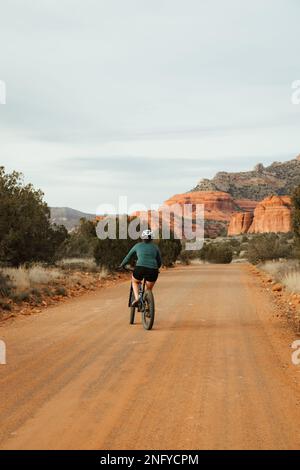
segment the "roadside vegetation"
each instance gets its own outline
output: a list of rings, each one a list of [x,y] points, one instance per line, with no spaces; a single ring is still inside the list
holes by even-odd
[[[199,254],[201,260],[205,262],[215,263],[220,264],[230,264],[232,261],[234,252],[231,243],[225,241],[224,243],[220,242],[206,243],[202,249]]]
[[[272,235],[267,244],[265,239],[260,245],[261,250],[264,256],[255,256],[254,250],[250,251],[251,256],[249,260],[256,263],[259,268],[269,274],[277,282],[284,286],[288,292],[296,294],[300,293],[300,186],[294,192],[292,198],[292,204],[293,208],[292,221],[293,232],[289,234],[277,235]]]
[[[17,310],[27,307],[47,306],[66,297],[77,295],[87,290],[94,290],[102,284],[102,281],[108,279],[108,272],[104,269],[98,269],[91,270],[87,268],[84,270],[76,265],[48,266],[44,266],[40,264],[34,264],[29,267],[22,266],[1,268],[0,273],[0,309],[7,311],[12,311],[14,306],[18,306]]]
[[[53,299],[59,299],[89,288],[93,289],[106,279],[114,278],[116,268],[127,253],[136,242],[130,239],[111,239],[99,240],[96,234],[96,221],[81,219],[79,225],[69,233],[64,226],[52,224],[50,218],[50,210],[45,202],[43,193],[29,184],[24,183],[22,175],[16,172],[6,173],[3,167],[0,168],[0,309],[10,311],[14,305],[37,305],[47,304]],[[178,263],[185,265],[193,263],[214,263],[227,264],[247,261],[262,268],[293,292],[299,291],[300,279],[300,186],[293,194],[293,232],[286,234],[243,235],[235,237],[219,237],[215,239],[206,239],[202,250],[194,252],[185,250],[185,244],[171,236],[170,240],[157,240],[165,267],[171,267]]]
[[[263,263],[259,266],[263,271],[267,273],[277,282],[283,285],[289,292],[300,293],[300,262],[297,260],[283,260],[279,261],[270,261]]]
[[[292,199],[293,212],[292,217],[292,232],[281,234],[274,233],[242,236],[231,238],[231,243],[235,250],[234,257],[234,261],[239,261],[246,260],[271,276],[273,280],[285,287],[288,292],[295,293],[300,293],[300,186],[294,192]]]
[[[80,294],[86,289],[94,289],[106,282],[114,281],[117,277],[115,270],[130,249],[137,242],[130,239],[99,240],[96,235],[96,221],[82,219],[77,227],[69,233],[63,225],[52,224],[50,218],[50,210],[45,202],[43,193],[35,188],[30,184],[25,184],[22,175],[16,172],[6,173],[4,168],[0,166],[0,313],[13,311],[17,305],[19,310],[28,307],[36,307],[50,304],[67,296]],[[173,238],[169,240],[161,240],[157,241],[161,250],[164,266],[171,267],[176,263],[182,249],[181,242]]]
[[[50,211],[43,199],[43,194],[40,190],[36,190],[31,184],[25,184],[20,173],[14,172],[7,174],[2,166],[0,169],[0,262],[5,263],[17,267],[25,263],[40,261],[53,263],[55,260],[60,247],[68,236],[67,230],[62,226],[51,224],[50,219]]]
[[[294,255],[294,243],[293,236],[288,235],[284,234],[280,235],[270,233],[272,234],[267,234],[257,235],[252,238],[249,242],[247,252],[247,258],[252,264],[256,264],[270,260],[275,260],[292,258]]]

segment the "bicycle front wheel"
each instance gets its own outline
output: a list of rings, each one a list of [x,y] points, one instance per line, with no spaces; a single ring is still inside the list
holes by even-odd
[[[145,330],[151,330],[153,326],[154,322],[155,314],[155,304],[154,297],[152,291],[146,291],[144,297],[144,307],[142,313],[142,320],[143,326]]]

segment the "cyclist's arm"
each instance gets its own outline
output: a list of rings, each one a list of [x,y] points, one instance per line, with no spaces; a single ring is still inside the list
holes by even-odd
[[[136,254],[136,246],[134,246],[129,252],[123,260],[120,266],[123,267],[130,262],[131,259],[134,254]]]

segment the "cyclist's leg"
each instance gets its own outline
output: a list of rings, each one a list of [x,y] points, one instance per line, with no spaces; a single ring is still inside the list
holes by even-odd
[[[134,270],[132,277],[132,284],[134,293],[135,301],[136,302],[140,301],[139,300],[139,287],[142,281],[144,276],[143,269],[142,267],[136,266],[136,268]]]
[[[134,278],[134,276],[132,276],[132,284],[135,300],[138,301],[139,299],[139,286],[141,283],[141,281]]]
[[[154,282],[146,281],[146,285],[147,289],[148,290],[152,291],[156,283],[157,282]]]

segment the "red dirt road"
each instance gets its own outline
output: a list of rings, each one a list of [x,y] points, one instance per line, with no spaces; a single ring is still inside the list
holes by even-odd
[[[157,316],[154,330],[146,333],[140,324],[129,326],[127,305],[128,283],[104,289],[47,310],[40,314],[3,323],[0,328],[0,338],[6,341],[8,364],[0,366],[0,449],[289,449],[300,449],[300,368],[291,364],[291,342],[296,339],[285,324],[274,316],[272,300],[260,288],[245,266],[196,266],[172,270],[162,274],[156,290]]]

